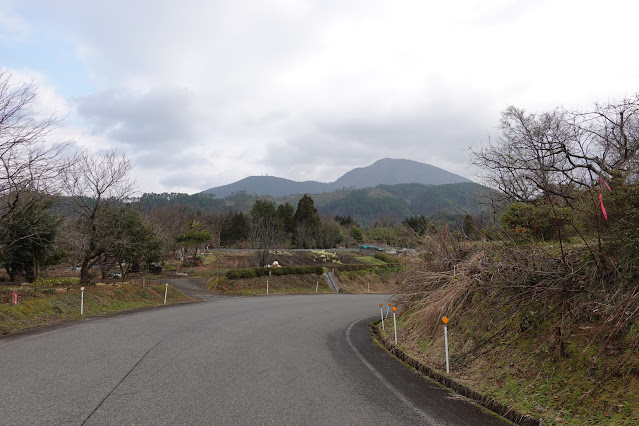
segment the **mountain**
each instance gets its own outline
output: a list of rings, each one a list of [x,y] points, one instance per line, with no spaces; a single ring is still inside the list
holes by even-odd
[[[233,193],[244,191],[250,194],[276,197],[297,194],[315,194],[335,191],[342,189],[371,188],[380,185],[390,185],[415,183],[427,185],[435,185],[470,182],[468,179],[431,165],[411,160],[386,158],[378,161],[369,166],[351,170],[332,183],[325,183],[313,181],[299,182],[282,178],[269,176],[252,176],[230,184],[208,189],[202,192],[212,194],[217,197],[223,198]]]
[[[460,182],[462,183],[435,185],[410,184],[380,185],[374,188],[365,188],[348,191],[311,195],[320,214],[331,217],[338,215],[343,216],[350,216],[363,226],[369,226],[376,220],[383,216],[391,217],[399,222],[407,217],[415,215],[431,216],[440,213],[462,217],[466,212],[478,216],[485,208],[478,204],[478,200],[485,198],[491,190],[474,182]],[[298,196],[281,197],[273,200],[278,203],[289,202],[293,207],[297,205]]]
[[[428,164],[406,159],[391,159],[387,158],[378,161],[367,167],[353,169],[345,174],[332,184],[337,188],[350,187],[360,188],[373,187],[380,185],[391,185],[400,184],[419,183],[427,185],[437,185],[455,183],[471,182],[470,180],[437,167]]]
[[[319,213],[326,216],[350,216],[362,226],[367,227],[382,218],[391,218],[398,222],[409,216],[430,216],[437,215],[443,218],[450,225],[461,226],[464,214],[469,213],[476,216],[486,212],[486,207],[477,202],[487,197],[494,191],[471,181],[452,184],[430,185],[412,183],[408,184],[380,185],[376,187],[310,194]],[[237,192],[220,199],[212,194],[202,193],[190,195],[186,194],[146,194],[134,201],[140,210],[147,212],[159,207],[174,206],[181,211],[187,210],[193,213],[200,211],[204,214],[219,214],[231,212],[249,212],[257,199],[264,199],[272,201],[277,205],[288,203],[295,208],[303,195],[268,196],[245,192]],[[287,181],[296,184],[300,182]]]
[[[255,194],[275,197],[296,194],[331,192],[332,188],[331,184],[312,181],[299,182],[283,178],[268,176],[251,176],[230,184],[208,189],[202,192],[210,194],[215,194],[216,197],[223,198],[235,193],[243,191],[249,194]]]

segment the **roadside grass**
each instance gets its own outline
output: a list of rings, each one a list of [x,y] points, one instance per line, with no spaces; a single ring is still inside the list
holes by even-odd
[[[0,304],[0,335],[5,335],[40,325],[51,324],[80,319],[81,292],[77,285],[71,289],[67,288],[65,293],[44,294],[38,297],[28,300],[23,300],[19,297],[18,304]],[[119,284],[106,286],[86,286],[84,294],[84,317],[97,316],[145,307],[163,305],[165,286],[159,285],[144,287],[136,285]],[[184,303],[192,299],[169,285],[167,299],[167,304]]]
[[[316,286],[319,281],[318,292],[334,293],[323,276],[311,274],[294,274],[296,275],[266,276],[249,278],[229,279],[224,276],[212,279],[208,288],[217,293],[233,295],[266,295],[266,281],[269,280],[269,295],[282,294],[302,294],[315,293]],[[338,281],[341,293],[368,293],[395,293],[399,282],[402,278],[401,274],[391,270],[384,272],[364,270],[365,271],[336,271],[335,275]],[[329,268],[324,268],[324,272],[328,272]]]
[[[629,353],[638,330],[630,329],[622,341],[615,345],[595,345],[587,332],[588,324],[578,324],[573,334],[564,337],[565,343],[560,346],[556,334],[556,326],[561,316],[549,316],[541,321],[534,333],[521,333],[522,318],[504,309],[499,316],[494,313],[495,299],[476,298],[471,309],[459,311],[451,317],[448,326],[451,378],[467,386],[539,419],[544,425],[561,424],[577,425],[588,424],[627,425],[639,423],[639,371],[636,354]],[[445,375],[445,356],[443,323],[438,324],[436,332],[423,334],[417,331],[413,312],[405,311],[398,316],[398,346],[409,355]],[[629,359],[629,364],[624,373],[608,377],[608,366],[618,362],[620,357]],[[386,338],[393,340],[392,315],[384,333]],[[490,345],[482,346],[477,344],[498,333],[497,338]]]
[[[388,263],[380,259],[376,258],[372,256],[358,256],[354,258],[363,264],[364,264],[376,266],[385,265]]]
[[[336,271],[335,274],[342,293],[366,293],[370,291],[372,293],[380,293],[393,294],[397,292],[399,284],[403,278],[403,270],[400,268],[393,268],[389,269],[368,270],[352,271]]]
[[[333,291],[326,282],[323,276],[306,274],[304,275],[285,275],[279,276],[247,278],[230,280],[225,277],[213,279],[209,285],[209,289],[222,294],[247,296],[266,295],[266,282],[269,281],[269,295],[286,294],[314,294],[318,282],[318,293],[333,293]]]

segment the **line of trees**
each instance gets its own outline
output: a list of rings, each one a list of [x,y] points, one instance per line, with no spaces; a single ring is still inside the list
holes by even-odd
[[[59,120],[54,116],[40,117],[33,109],[38,87],[33,83],[14,83],[10,74],[0,71],[0,230],[0,260],[11,280],[24,275],[29,281],[37,278],[41,268],[67,260],[70,266],[80,268],[80,283],[90,283],[98,269],[103,278],[116,267],[123,276],[139,265],[144,266],[177,255],[187,265],[196,263],[199,248],[225,246],[258,248],[257,265],[264,265],[270,261],[269,254],[275,247],[332,248],[340,244],[357,244],[367,238],[376,242],[398,245],[416,235],[423,234],[423,225],[413,226],[414,219],[402,224],[382,212],[378,221],[366,232],[348,216],[327,217],[319,215],[312,198],[305,194],[295,207],[287,203],[278,205],[268,200],[247,198],[245,194],[236,194],[232,197],[236,212],[218,213],[224,202],[206,194],[145,194],[139,198],[133,198],[135,187],[130,177],[132,166],[126,155],[111,150],[98,156],[82,150],[74,152],[72,143],[53,143],[49,140]]]
[[[53,143],[48,139],[59,120],[53,115],[42,118],[33,109],[37,96],[37,86],[33,83],[16,83],[8,72],[0,71],[0,258],[11,280],[23,275],[30,280],[36,279],[41,268],[59,262],[64,258],[73,259],[73,265],[80,264],[81,283],[89,283],[92,278],[91,268],[98,265],[104,274],[117,265],[124,274],[126,266],[141,262],[150,262],[161,258],[161,245],[152,227],[139,212],[125,206],[122,202],[133,193],[134,187],[130,177],[131,163],[124,154],[110,151],[102,155],[94,155],[84,151],[70,153],[71,143]]]

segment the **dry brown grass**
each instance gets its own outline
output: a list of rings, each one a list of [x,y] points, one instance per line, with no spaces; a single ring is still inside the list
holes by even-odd
[[[403,282],[407,273],[405,272],[397,273],[379,274],[369,271],[351,271],[349,272],[337,272],[336,274],[340,288],[345,293],[366,293],[370,291],[371,293],[396,294],[399,288],[400,283]]]
[[[480,284],[481,266],[485,253],[475,253],[468,259],[464,260],[449,271],[434,272],[427,269],[416,269],[413,274],[406,277],[403,287],[405,299],[404,308],[410,308],[407,317],[406,324],[412,324],[410,332],[420,336],[432,335],[439,329],[442,316],[455,316],[465,304],[469,296]]]
[[[442,317],[450,316],[449,333],[454,376],[469,385],[512,403],[520,409],[544,418],[548,422],[631,424],[639,420],[638,411],[632,402],[639,390],[627,388],[639,378],[639,286],[606,285],[584,261],[584,247],[564,245],[562,254],[556,244],[504,239],[498,242],[462,242],[439,234],[425,239],[421,259],[413,263],[412,270],[400,284],[399,308],[400,314],[400,347],[435,368],[444,367]]]

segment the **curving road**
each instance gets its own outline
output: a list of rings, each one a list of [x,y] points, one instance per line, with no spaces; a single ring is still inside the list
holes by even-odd
[[[0,424],[214,424],[334,424],[362,425],[385,424],[506,424],[503,420],[485,412],[413,373],[372,342],[366,324],[378,311],[379,295],[309,295],[242,298],[214,298],[204,302],[166,307],[110,317],[89,319],[74,323],[41,329],[0,339]]]

